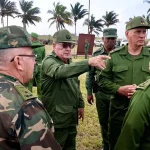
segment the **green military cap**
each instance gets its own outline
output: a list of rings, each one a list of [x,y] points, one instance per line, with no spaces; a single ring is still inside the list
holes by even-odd
[[[126,31],[131,30],[129,29],[133,29],[139,27],[140,27],[148,29],[150,28],[150,24],[149,26],[148,24],[144,18],[139,16],[138,16],[136,17],[135,17],[131,20],[128,22],[127,21],[126,27]]]
[[[31,34],[32,37],[37,38],[38,38],[38,34],[37,34],[33,32]]]
[[[19,47],[30,47],[34,48],[44,46],[39,44],[32,45],[30,38],[30,36],[28,32],[23,28],[18,26],[10,26],[6,27],[0,28],[0,49],[18,48]]]
[[[53,35],[53,41],[57,43],[64,43],[62,42],[71,43],[75,43],[72,38],[72,37],[71,33],[67,30],[65,29],[63,29],[57,32]]]
[[[116,37],[117,39],[117,29],[113,28],[106,28],[108,29],[104,29],[103,32],[103,37],[107,37],[105,38],[109,37],[107,38],[112,37]]]

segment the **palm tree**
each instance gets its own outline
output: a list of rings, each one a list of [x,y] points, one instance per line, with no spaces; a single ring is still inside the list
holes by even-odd
[[[26,25],[30,24],[29,23],[33,25],[35,25],[35,22],[40,22],[42,20],[41,17],[37,16],[40,12],[40,8],[36,7],[33,8],[33,1],[28,1],[23,0],[19,1],[20,6],[23,13],[17,16],[20,17],[22,20],[23,26],[26,30]]]
[[[82,7],[85,5],[81,5],[78,1],[74,6],[71,4],[71,10],[74,21],[75,27],[75,36],[76,34],[76,26],[77,20],[82,19],[86,14],[87,16],[88,12],[86,9],[82,9]]]
[[[142,16],[147,22],[150,26],[150,14],[146,15],[148,16],[144,15]]]
[[[83,25],[87,25],[88,26],[89,24],[89,34],[92,34],[93,32],[97,34],[98,36],[100,31],[101,33],[102,31],[103,23],[102,25],[103,20],[102,19],[96,20],[95,19],[95,18],[92,14],[90,19],[91,20],[87,19],[84,21]]]
[[[48,19],[48,22],[52,20],[52,22],[51,22],[49,27],[55,23],[56,23],[56,27],[57,31],[61,29],[61,28],[65,28],[65,24],[70,25],[72,25],[71,14],[70,12],[66,11],[67,8],[58,2],[56,5],[55,2],[53,4],[54,8],[53,10],[49,10],[46,12],[53,15],[52,17]]]
[[[18,14],[18,11],[16,7],[16,3],[14,2],[12,2],[8,0],[0,0],[0,10],[1,22],[4,28],[4,17],[7,16],[7,27],[8,25],[8,16],[15,17],[12,15],[17,14]]]
[[[107,12],[106,10],[106,15],[104,16],[102,16],[104,23],[105,26],[107,26],[107,29],[110,25],[114,25],[119,22],[119,19],[117,19],[118,15],[119,14],[117,14],[113,11]]]

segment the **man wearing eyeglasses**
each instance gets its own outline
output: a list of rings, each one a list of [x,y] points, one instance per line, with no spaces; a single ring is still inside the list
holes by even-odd
[[[46,149],[59,150],[61,149],[59,145],[54,138],[52,131],[53,129],[53,124],[51,119],[43,105],[24,85],[28,83],[32,79],[35,62],[36,58],[31,48],[39,47],[42,45],[32,45],[30,40],[29,35],[23,28],[16,26],[7,26],[9,27],[0,28],[0,149],[11,150],[29,150]]]
[[[77,131],[76,127],[78,123],[78,119],[84,119],[84,102],[81,94],[78,76],[85,72],[89,71],[90,66],[95,66],[104,69],[105,67],[105,59],[110,59],[110,56],[97,56],[89,59],[74,63],[72,63],[71,58],[71,51],[74,46],[74,41],[73,43],[72,37],[69,31],[65,30],[60,30],[54,34],[53,52],[44,59],[42,63],[41,72],[41,85],[42,101],[48,112],[52,117],[54,124],[55,131],[54,135],[56,139],[61,146],[63,150],[76,150],[76,137]]]

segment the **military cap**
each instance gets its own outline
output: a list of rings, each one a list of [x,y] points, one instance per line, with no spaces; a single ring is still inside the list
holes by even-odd
[[[37,38],[38,38],[38,34],[37,34],[33,32],[31,34],[32,37]]]
[[[29,33],[23,28],[18,26],[10,26],[6,27],[0,28],[0,49],[18,48],[19,47],[28,47],[35,48],[43,46],[44,45],[38,44],[36,44],[32,45],[32,42],[31,42]]]
[[[75,41],[73,41],[71,33],[67,30],[65,29],[61,29],[63,30],[60,30],[53,35],[53,41],[57,43],[64,43],[62,42],[71,43],[75,43]]]
[[[103,37],[107,37],[105,38],[109,37],[107,38],[112,37],[118,38],[117,37],[117,29],[113,28],[106,28],[108,29],[104,29],[103,32]]]
[[[138,16],[136,17],[135,17],[131,20],[128,22],[127,21],[126,27],[126,31],[131,30],[129,29],[133,29],[139,27],[140,27],[148,29],[150,28],[150,24],[149,26],[148,24],[144,18],[139,16]]]

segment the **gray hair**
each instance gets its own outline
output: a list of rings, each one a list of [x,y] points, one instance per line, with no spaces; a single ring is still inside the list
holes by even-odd
[[[12,58],[19,54],[23,54],[25,52],[24,49],[20,50],[19,48],[12,48],[8,49],[4,49],[0,50],[0,67],[2,65],[6,66],[10,61]]]

